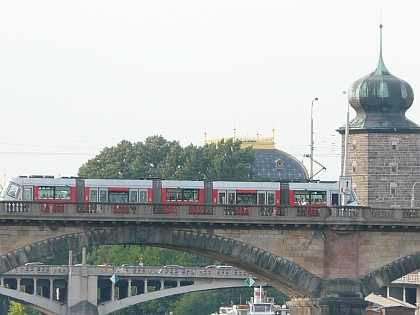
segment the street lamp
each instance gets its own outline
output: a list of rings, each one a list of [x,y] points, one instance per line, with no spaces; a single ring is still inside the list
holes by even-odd
[[[314,101],[318,101],[318,98],[314,98],[312,101],[311,106],[311,138],[310,142],[311,152],[310,157],[311,161],[310,166],[310,181],[314,180],[313,179],[313,160],[314,162],[313,153],[314,149],[313,134],[313,105]]]
[[[345,145],[344,164],[344,170],[343,174],[344,176],[348,176],[348,147],[349,129],[349,101],[347,101],[347,117],[345,131]],[[346,93],[347,92],[343,91],[343,95],[346,95]]]
[[[414,183],[412,187],[412,196],[411,203],[411,207],[415,207],[414,191],[415,185],[419,183],[419,181],[418,181]]]

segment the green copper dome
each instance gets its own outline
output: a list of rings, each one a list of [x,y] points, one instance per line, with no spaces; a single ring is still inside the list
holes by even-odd
[[[412,105],[414,98],[413,88],[407,82],[392,75],[386,67],[383,60],[382,53],[382,25],[380,25],[380,52],[379,61],[374,71],[368,75],[354,82],[350,87],[348,92],[350,105],[356,110],[356,117],[350,122],[350,127],[351,131],[360,130],[380,132],[397,132],[412,131],[416,129],[420,130],[420,127],[405,117],[405,113]]]

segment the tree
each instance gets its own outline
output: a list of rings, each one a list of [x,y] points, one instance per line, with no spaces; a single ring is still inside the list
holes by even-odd
[[[206,144],[203,148],[203,154],[209,162],[209,166],[208,166],[205,174],[207,179],[222,181],[250,181],[258,179],[258,175],[251,170],[254,162],[254,154],[252,148],[241,149],[241,141],[239,140],[233,141],[233,139],[229,139],[225,140],[223,139],[216,144]]]
[[[110,265],[117,266],[127,263],[134,264],[138,264],[141,256],[144,266],[162,266],[166,264],[179,264],[185,266],[195,266],[193,267],[205,266],[212,263],[213,261],[203,257],[181,251],[177,251],[161,248],[150,247],[146,246],[142,247],[137,245],[103,245],[92,248],[87,255],[87,263],[93,265],[101,265],[107,263]]]
[[[175,157],[182,149],[178,142],[174,141],[170,142],[165,139],[161,136],[153,136],[147,138],[144,143],[140,142],[134,144],[126,140],[121,141],[117,146],[109,148],[104,148],[98,155],[81,166],[78,172],[79,176],[87,178],[127,179],[137,179],[155,177],[162,177],[162,170],[166,170],[165,164],[167,157],[171,151]]]
[[[161,136],[153,136],[148,138],[143,142],[132,143],[126,140],[121,141],[117,146],[103,149],[97,156],[81,166],[78,173],[80,177],[91,178],[136,179],[147,178],[158,178],[182,180],[215,180],[242,181],[261,180],[257,174],[251,170],[254,162],[254,154],[251,148],[241,149],[241,141],[229,139],[212,144],[207,144],[202,147],[192,145],[182,148],[177,141],[168,141]]]
[[[9,312],[6,314],[11,315],[45,315],[45,313],[38,311],[22,304],[17,302],[11,301],[10,304]]]

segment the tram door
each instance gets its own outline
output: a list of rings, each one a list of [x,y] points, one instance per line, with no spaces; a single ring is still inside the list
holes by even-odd
[[[331,205],[339,205],[339,194],[337,193],[332,193],[331,196]]]
[[[238,203],[236,201],[236,191],[227,191],[227,203],[230,204],[234,204]]]
[[[90,188],[89,199],[90,202],[107,202],[107,189],[101,188]]]
[[[98,202],[98,189],[96,188],[90,188],[90,192],[89,201],[92,202]]]
[[[220,191],[219,189],[218,194],[218,204],[227,204],[227,200],[226,191]]]
[[[138,190],[136,189],[130,189],[129,194],[129,202],[132,203],[137,203],[138,201]]]
[[[258,200],[257,198],[258,205],[263,205],[267,203],[266,200],[266,192],[258,192]]]
[[[33,186],[25,186],[24,189],[23,200],[26,201],[33,201]]]
[[[236,193],[235,191],[231,191],[219,190],[218,193],[218,204],[236,204]]]
[[[98,202],[98,188],[90,188],[89,197],[89,202],[95,203]],[[94,212],[94,213],[98,212],[98,208],[97,204],[89,204],[87,208],[86,206],[83,210],[85,212]],[[99,210],[100,213],[103,210]]]
[[[145,189],[140,189],[139,192],[139,202],[142,203],[147,203],[148,201],[148,191]]]
[[[108,196],[107,192],[108,193],[106,188],[100,188],[99,191],[99,202],[107,202],[108,200]]]
[[[265,202],[269,205],[274,205],[275,203],[275,191],[268,191],[267,194],[267,202]]]

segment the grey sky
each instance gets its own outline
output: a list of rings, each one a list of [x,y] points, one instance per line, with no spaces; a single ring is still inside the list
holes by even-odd
[[[293,155],[309,167],[309,161],[302,156],[309,153],[311,101],[317,96],[320,100],[314,104],[314,126],[315,158],[328,168],[322,180],[338,179],[340,172],[340,155],[341,137],[335,130],[346,123],[347,98],[342,94],[356,80],[370,73],[376,66],[379,54],[379,27],[381,14],[383,26],[383,55],[386,66],[392,74],[408,82],[414,88],[415,100],[406,117],[420,125],[420,105],[415,97],[420,91],[420,38],[420,3],[416,0],[385,0],[225,1],[2,1],[0,5],[0,99],[2,111],[0,150],[0,169],[7,177],[32,174],[75,175],[79,166],[97,154],[106,146],[112,146],[124,139],[136,142],[153,135],[161,135],[170,140],[179,140],[184,147],[189,144],[202,145],[205,130],[208,138],[231,137],[236,126],[236,136],[271,136],[274,126],[276,147]],[[355,116],[351,108],[350,119]]]

